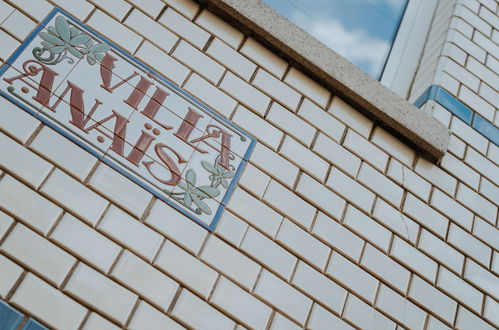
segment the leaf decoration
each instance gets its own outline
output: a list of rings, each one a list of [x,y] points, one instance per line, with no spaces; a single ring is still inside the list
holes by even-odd
[[[70,35],[70,30],[68,24],[66,20],[63,16],[58,16],[55,21],[55,27],[58,35],[65,43],[69,42],[71,34]]]
[[[186,207],[198,214],[212,214],[210,207],[205,201],[206,200],[218,197],[221,193],[219,188],[220,184],[223,188],[228,189],[229,185],[228,179],[234,178],[234,167],[229,165],[230,170],[226,169],[219,164],[220,156],[218,156],[213,164],[206,161],[201,161],[201,166],[209,173],[208,178],[212,183],[209,185],[203,185],[196,187],[197,175],[193,169],[188,169],[185,173],[185,180],[181,180],[177,185],[181,192],[170,192],[165,190],[172,198]]]
[[[62,46],[65,45],[64,41],[53,35],[45,32],[41,32],[40,35],[41,38],[47,42],[50,43],[54,45],[58,45]]]
[[[94,65],[102,61],[106,52],[110,50],[110,46],[104,43],[96,43],[89,34],[82,31],[77,27],[71,24],[63,15],[56,17],[54,26],[48,26],[46,32],[41,32],[39,35],[42,40],[41,47],[34,47],[33,54],[36,59],[46,64],[53,65],[58,63],[65,59],[70,63],[74,62],[73,57],[80,59],[86,58],[89,65]],[[46,52],[50,54],[47,58],[42,56]]]
[[[187,184],[191,186],[195,186],[196,182],[196,174],[193,169],[189,169],[186,173],[185,179],[186,179]]]
[[[194,197],[193,200],[196,205],[200,211],[209,215],[211,214],[211,210],[207,204],[200,199],[196,197]]]
[[[199,187],[195,190],[196,194],[202,197],[207,198],[212,198],[217,197],[220,193],[220,192],[217,188],[209,186],[203,186]]]
[[[75,46],[86,43],[86,42],[90,40],[91,38],[89,35],[85,34],[81,34],[74,36],[69,42],[69,43],[71,46]]]

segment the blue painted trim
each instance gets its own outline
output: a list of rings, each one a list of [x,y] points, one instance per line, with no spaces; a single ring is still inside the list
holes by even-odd
[[[420,107],[430,100],[432,100],[438,103],[448,110],[488,139],[497,145],[499,145],[499,129],[495,125],[472,110],[443,88],[437,85],[431,85],[414,103],[415,107]]]
[[[21,330],[47,330],[47,328],[36,321],[30,318],[24,325]]]
[[[472,127],[480,133],[489,139],[497,145],[499,145],[499,129],[493,124],[479,115],[480,114],[475,113]]]
[[[45,124],[87,151],[106,164],[143,188],[158,198],[200,225],[209,231],[213,231],[220,218],[225,206],[233,192],[241,174],[254,149],[257,140],[247,132],[220,115],[205,104],[177,86],[145,64],[140,62],[118,46],[112,42],[88,27],[84,25],[71,15],[59,8],[54,8],[47,16],[27,38],[0,68],[0,76],[8,69],[17,58],[29,45],[39,33],[50,21],[53,17],[59,13],[72,20],[72,22],[98,39],[110,45],[113,49],[121,54],[125,60],[129,60],[144,71],[152,73],[156,79],[160,81],[190,101],[200,107],[213,117],[229,126],[251,141],[233,178],[212,221],[209,225],[200,220],[195,216],[189,213],[179,205],[157,192],[139,179],[119,166],[112,160],[107,157],[105,152],[100,153],[92,149],[85,143],[81,142],[79,138],[71,135],[62,129],[55,123],[43,116],[39,114],[20,102],[4,91],[0,91],[0,94]]]
[[[0,300],[0,329],[5,330],[16,330],[19,325],[23,319],[24,315],[6,303]]]

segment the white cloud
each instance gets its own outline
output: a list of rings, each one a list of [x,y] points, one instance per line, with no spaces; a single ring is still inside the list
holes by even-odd
[[[378,71],[380,66],[383,62],[386,53],[390,46],[388,42],[384,40],[371,37],[363,31],[359,30],[346,30],[344,26],[338,21],[331,19],[316,19],[312,20],[299,12],[294,12],[292,20],[295,22],[310,34],[335,51],[352,62],[358,65],[362,65],[366,71],[374,76]]]

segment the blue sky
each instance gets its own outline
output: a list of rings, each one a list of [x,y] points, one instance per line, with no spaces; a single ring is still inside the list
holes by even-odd
[[[264,0],[269,5],[325,44],[361,68],[373,77],[378,78],[390,49],[402,14],[408,0]]]

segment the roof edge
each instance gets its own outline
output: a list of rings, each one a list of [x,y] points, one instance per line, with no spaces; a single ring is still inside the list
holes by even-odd
[[[239,29],[257,40],[337,94],[345,101],[366,114],[372,119],[420,152],[428,159],[435,162],[445,154],[449,143],[450,136],[449,129],[432,117],[415,107],[380,83],[372,78],[348,61],[278,13],[260,0],[195,0],[230,22]]]

